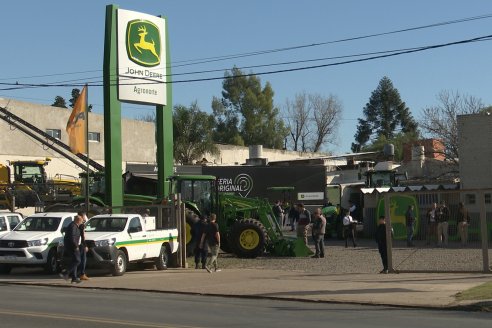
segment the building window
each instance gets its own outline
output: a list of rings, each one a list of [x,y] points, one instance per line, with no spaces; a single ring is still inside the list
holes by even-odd
[[[475,194],[466,194],[465,197],[465,203],[468,204],[472,205],[476,203],[476,199]]]
[[[88,134],[88,138],[89,142],[100,142],[100,133],[96,132],[89,132]]]
[[[484,193],[485,204],[491,204],[492,200],[491,194],[490,193],[486,193],[485,195]]]
[[[59,129],[46,129],[46,133],[52,137],[55,138],[59,140],[61,140],[61,130]]]

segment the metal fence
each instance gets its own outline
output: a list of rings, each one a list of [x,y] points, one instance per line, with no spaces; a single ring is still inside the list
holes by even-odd
[[[364,237],[374,236],[378,218],[382,213],[387,219],[387,236],[390,235],[390,225],[392,229],[392,235],[388,247],[388,254],[390,266],[395,270],[420,272],[491,272],[489,260],[492,255],[492,189],[483,190],[428,190],[409,192],[388,192],[367,197],[367,205],[364,212]],[[440,204],[444,201],[449,210],[448,230],[448,241],[439,237],[436,230],[431,229],[427,216],[428,211],[434,203]],[[413,246],[407,246],[405,218],[405,212],[409,203],[415,203],[416,222],[413,237]],[[463,202],[470,215],[470,223],[465,228],[469,234],[467,240],[462,240],[460,232],[461,227],[458,223],[459,207],[459,202]],[[441,238],[442,243],[438,243]]]

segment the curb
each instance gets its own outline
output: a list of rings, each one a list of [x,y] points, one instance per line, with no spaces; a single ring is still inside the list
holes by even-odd
[[[320,304],[341,304],[354,305],[375,306],[390,307],[406,309],[418,309],[437,310],[454,311],[477,312],[492,312],[492,301],[486,301],[467,304],[449,305],[436,306],[430,305],[426,306],[418,305],[406,305],[386,303],[347,301],[323,300],[315,300],[292,297],[287,298],[257,295],[236,295],[216,293],[204,293],[194,292],[174,291],[152,290],[132,288],[110,287],[99,287],[79,285],[71,285],[44,283],[22,282],[0,282],[0,285],[12,285],[35,286],[62,288],[87,288],[101,290],[128,291],[167,294],[188,295],[217,297],[228,298],[257,299],[274,300],[278,301],[297,302],[315,303]]]

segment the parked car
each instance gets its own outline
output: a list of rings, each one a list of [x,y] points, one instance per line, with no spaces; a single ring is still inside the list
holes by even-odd
[[[0,211],[0,237],[1,237],[9,232],[22,221],[24,217],[21,213],[2,211]]]
[[[74,219],[77,213],[61,212],[49,212],[45,213],[38,213],[27,217],[22,221],[11,231],[0,238],[0,273],[9,274],[13,266],[42,266],[47,273],[56,273],[58,269],[57,252],[58,243],[64,238],[62,232]]]

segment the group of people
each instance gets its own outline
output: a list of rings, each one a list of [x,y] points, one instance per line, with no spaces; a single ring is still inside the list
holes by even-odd
[[[444,201],[441,204],[433,203],[426,216],[427,221],[426,242],[428,246],[434,238],[439,247],[448,245],[449,237],[449,226],[450,212]],[[470,216],[463,202],[459,203],[457,222],[457,227],[462,245],[466,245],[468,241],[468,227],[470,223]],[[409,205],[405,215],[405,220],[407,232],[407,247],[414,247],[413,240],[415,225],[415,210],[413,205]]]
[[[201,217],[199,222],[195,225],[194,229],[196,244],[194,251],[195,261],[195,269],[199,269],[201,260],[201,268],[207,270],[207,272],[212,273],[212,271],[217,272],[221,271],[218,267],[218,261],[217,261],[220,248],[220,235],[219,228],[216,222],[216,214],[212,213],[208,219],[204,216]]]
[[[64,241],[63,267],[60,276],[67,281],[70,279],[72,283],[76,283],[78,284],[85,280],[91,279],[86,274],[85,270],[86,266],[88,248],[85,242],[85,224],[87,220],[87,215],[83,212],[78,212],[75,218],[65,230]]]
[[[296,228],[296,233],[298,238],[304,241],[307,246],[308,242],[308,233],[309,227],[311,224],[312,236],[315,247],[315,253],[312,258],[322,258],[325,256],[324,247],[324,236],[326,232],[327,220],[321,208],[316,208],[311,216],[310,212],[305,208],[304,204],[301,203],[296,205],[295,210],[291,215],[297,223]],[[344,213],[342,222],[343,224],[343,233],[345,241],[345,247],[347,247],[349,238],[351,239],[354,248],[357,246],[355,237],[357,220],[353,217],[356,215],[357,206],[352,202],[350,202],[350,207]],[[339,207],[331,206],[327,206],[328,210],[326,211],[327,215],[338,215]]]
[[[436,202],[432,204],[432,206],[427,213],[427,222],[428,226],[427,233],[427,244],[430,244],[432,238],[435,236],[439,246],[448,245],[449,227],[450,212],[444,201],[438,206]],[[463,202],[459,203],[457,222],[458,231],[462,244],[466,246],[468,239],[468,228],[470,221],[470,217],[468,211],[465,207]]]

